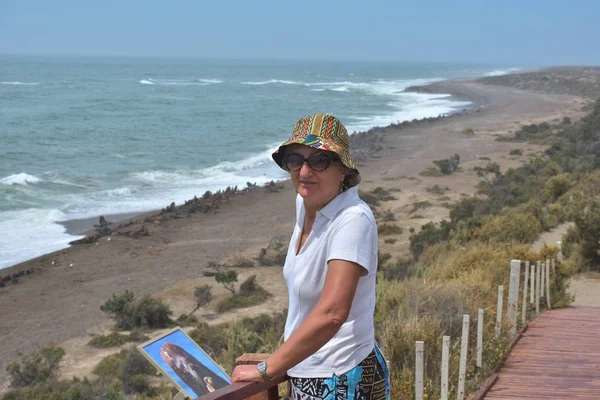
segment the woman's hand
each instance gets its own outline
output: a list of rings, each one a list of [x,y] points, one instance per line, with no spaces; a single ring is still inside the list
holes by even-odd
[[[238,365],[234,370],[231,378],[233,383],[238,382],[264,382],[258,370],[256,365]]]

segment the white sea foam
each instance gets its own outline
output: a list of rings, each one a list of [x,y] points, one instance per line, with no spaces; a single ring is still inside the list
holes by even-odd
[[[33,208],[25,210],[0,212],[0,231],[12,233],[4,235],[0,247],[0,268],[4,268],[35,257],[67,247],[69,242],[83,236],[74,236],[66,234],[64,226],[55,223],[65,219],[65,214],[55,209],[37,209]]]
[[[506,69],[500,70],[495,70],[484,74],[484,76],[489,76],[487,77],[494,76],[498,76],[510,74],[522,70],[519,68],[510,68]]]
[[[248,85],[257,85],[276,84],[299,85],[304,84],[301,82],[292,81],[288,80],[270,79],[271,80],[263,81],[249,81],[241,82],[241,84]]]
[[[0,179],[0,184],[11,185],[23,185],[32,184],[40,182],[40,178],[36,177],[36,176],[25,173],[21,173],[15,174]]]
[[[2,81],[0,84],[5,85],[13,85],[32,86],[39,85],[39,82],[28,82],[10,81]]]
[[[457,101],[451,100],[450,95],[444,94],[397,93],[398,102],[389,104],[398,110],[391,113],[366,117],[359,117],[355,118],[356,122],[347,124],[347,128],[349,132],[354,132],[365,131],[375,126],[383,127],[395,123],[417,119],[442,116],[448,115],[471,104],[470,102]]]
[[[139,83],[147,85],[166,85],[191,86],[204,86],[223,83],[223,81],[216,79],[197,79],[193,80],[185,79],[163,79],[155,78],[151,79],[149,78],[140,80]]]
[[[223,81],[219,79],[199,79],[197,80],[204,83],[213,84],[219,84],[223,83]]]

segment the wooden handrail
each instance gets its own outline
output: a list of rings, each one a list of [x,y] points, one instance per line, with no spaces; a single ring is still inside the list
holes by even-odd
[[[279,384],[288,380],[287,374],[276,378],[273,381],[256,383],[257,382],[238,382],[222,388],[200,397],[194,400],[243,400],[249,397],[268,390],[269,391],[268,400],[274,400],[278,399],[277,388]]]

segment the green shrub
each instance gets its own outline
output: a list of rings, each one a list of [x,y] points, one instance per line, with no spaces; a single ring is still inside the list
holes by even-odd
[[[206,284],[195,288],[194,293],[194,297],[196,304],[196,308],[194,311],[198,310],[197,309],[206,305],[212,301],[212,291],[211,293],[212,288],[210,285]]]
[[[122,380],[125,385],[135,376],[140,375],[154,375],[156,372],[156,368],[133,346],[125,350],[124,357],[120,367],[120,375]]]
[[[422,176],[435,177],[439,177],[444,175],[440,170],[439,168],[433,167],[427,167],[419,174]]]
[[[147,394],[151,393],[151,387],[148,379],[145,375],[137,374],[139,375],[134,375],[123,381],[123,388],[126,394]]]
[[[119,353],[112,354],[104,358],[96,365],[92,371],[96,375],[100,377],[100,378],[108,381],[119,377],[122,365],[124,361],[127,351],[122,349]]]
[[[154,299],[148,295],[136,300],[133,293],[127,290],[119,296],[114,294],[106,303],[100,306],[101,310],[110,314],[116,320],[117,328],[124,330],[129,330],[137,328],[145,327],[153,329],[156,328],[164,328],[172,323],[170,316],[172,312],[166,304],[160,300]]]
[[[10,376],[10,383],[12,387],[22,387],[35,385],[49,380],[54,379],[58,376],[58,367],[65,353],[64,348],[49,346],[37,351],[32,352],[24,356],[21,360],[10,363],[7,367],[7,371]]]
[[[509,216],[489,216],[484,218],[480,227],[475,230],[473,234],[473,239],[481,240],[488,243],[499,242],[510,242],[514,241],[520,243],[531,243],[538,237],[541,230],[541,225],[539,221],[535,216],[528,214],[517,214]]]
[[[447,241],[449,237],[451,229],[451,225],[447,220],[442,220],[439,225],[430,222],[422,226],[420,232],[410,236],[410,249],[415,259],[418,259],[426,247],[443,241]]]
[[[426,190],[429,194],[430,193],[437,195],[442,195],[446,192],[450,190],[447,186],[443,188],[436,184],[436,185],[427,188]]]
[[[126,342],[124,336],[116,332],[114,332],[108,335],[94,335],[88,343],[91,347],[103,348],[116,347],[121,345]]]
[[[371,207],[375,207],[379,205],[381,201],[385,201],[396,200],[396,198],[390,194],[388,190],[380,186],[379,186],[369,192],[359,191],[359,197],[364,201]]]
[[[378,252],[378,269],[381,269],[392,257],[390,253],[384,253]]]
[[[217,306],[217,312],[225,312],[231,309],[248,307],[262,303],[272,295],[256,282],[256,275],[252,275],[245,281],[241,284],[239,293],[233,295],[221,301]]]
[[[394,280],[407,279],[415,275],[417,270],[415,262],[407,259],[400,258],[394,263],[389,263],[382,267],[381,270],[385,279],[388,280]]]
[[[219,283],[220,283],[228,290],[235,295],[235,288],[234,284],[238,279],[238,274],[235,270],[229,269],[230,270],[216,272],[215,279]]]
[[[559,174],[548,179],[544,185],[543,194],[545,201],[553,202],[555,201],[564,194],[570,189],[570,184],[569,180],[568,175],[564,174]]]
[[[570,258],[573,253],[575,249],[576,244],[579,243],[580,239],[576,228],[572,227],[569,227],[566,232],[561,239],[561,252],[565,258]]]
[[[589,201],[587,205],[575,218],[575,225],[577,230],[577,234],[580,239],[581,247],[581,254],[585,267],[591,270],[600,270],[600,201],[595,199]]]
[[[179,316],[176,321],[179,326],[194,326],[199,323],[199,320],[197,316],[193,314],[186,314],[184,313]]]
[[[422,209],[429,208],[433,206],[429,201],[420,201],[413,203],[413,207],[409,213],[413,213],[420,209]]]
[[[523,154],[523,150],[518,148],[510,151],[509,154],[510,155],[522,156]]]
[[[235,255],[232,265],[232,267],[237,268],[249,268],[254,266],[254,262],[251,259],[238,255],[236,257]]]
[[[460,162],[460,156],[456,153],[452,158],[446,159],[437,160],[433,162],[440,170],[442,174],[447,175],[451,174],[457,170]]]
[[[462,130],[461,133],[468,136],[474,136],[475,134],[474,130],[471,128],[466,128]]]
[[[384,223],[378,225],[378,231],[379,235],[403,234],[403,228],[395,224],[390,224]]]
[[[396,238],[386,238],[384,241],[384,243],[389,244],[394,244],[398,241],[397,240]]]

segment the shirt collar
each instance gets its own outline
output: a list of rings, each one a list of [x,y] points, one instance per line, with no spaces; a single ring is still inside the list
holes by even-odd
[[[333,199],[323,208],[319,211],[322,215],[329,219],[333,219],[337,214],[341,210],[345,208],[350,205],[355,204],[358,199],[358,186],[354,186],[339,194]]]

